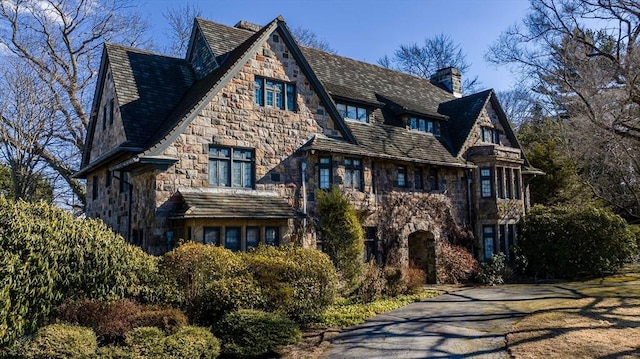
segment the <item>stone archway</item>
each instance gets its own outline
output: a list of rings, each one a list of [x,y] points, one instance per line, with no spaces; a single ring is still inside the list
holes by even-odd
[[[421,269],[425,272],[427,279],[427,283],[435,284],[437,280],[436,267],[436,245],[434,236],[432,233],[424,231],[417,231],[412,233],[408,237],[408,244],[409,264]]]

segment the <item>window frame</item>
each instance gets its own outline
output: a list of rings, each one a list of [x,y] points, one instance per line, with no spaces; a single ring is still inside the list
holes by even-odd
[[[403,166],[398,166],[397,168],[396,185],[397,187],[402,188],[406,188],[407,186],[407,167]]]
[[[439,173],[438,169],[432,167],[429,171],[428,184],[429,182],[429,191],[438,191],[440,190],[439,181]]]
[[[499,132],[496,128],[484,126],[480,128],[482,129],[481,138],[483,142],[485,142],[495,144],[500,144],[499,137]]]
[[[513,179],[514,199],[520,200],[522,196],[521,193],[520,173],[520,169],[513,169],[512,171],[513,175]]]
[[[436,120],[418,117],[413,116],[409,118],[409,128],[412,130],[423,132],[431,133],[435,136],[441,136],[441,129],[440,122]]]
[[[105,104],[103,105],[102,120],[102,129],[103,131],[106,130],[107,118],[107,105]]]
[[[242,228],[239,226],[229,226],[224,228],[224,248],[233,251],[241,251],[242,245]],[[229,247],[229,238],[231,233],[237,233],[236,242],[237,240],[237,245],[233,247]]]
[[[204,227],[203,228],[203,243],[205,244],[209,244],[217,246],[221,246],[222,241],[221,239],[221,235],[222,231],[220,226],[216,226],[208,227],[210,226],[206,226]],[[214,234],[212,233],[217,233],[217,238],[212,241],[207,241],[207,236],[209,233]]]
[[[265,236],[264,241],[265,245],[278,246],[280,245],[281,238],[280,237],[280,227],[272,226],[266,226],[265,229]],[[273,242],[272,243],[269,237],[271,235],[269,234],[271,230],[275,234]]]
[[[250,249],[248,248],[257,248],[261,241],[261,228],[258,226],[247,226],[245,229],[245,243],[244,241],[245,251]],[[253,232],[254,230],[257,235],[255,246],[249,244],[249,235],[250,231]]]
[[[113,125],[114,119],[114,111],[115,103],[114,105],[114,100],[112,97],[109,102],[109,125]]]
[[[254,76],[254,104],[255,104],[261,107],[272,108],[294,112],[297,112],[297,90],[295,82],[288,82],[271,78],[259,76]]]
[[[493,171],[491,167],[486,167],[484,168],[480,168],[479,176],[480,178],[480,190],[481,198],[485,199],[486,198],[490,198],[494,195],[493,175]],[[485,192],[485,184],[489,184],[488,185],[489,192]],[[489,175],[484,175],[482,171],[488,171]]]
[[[512,169],[507,167],[506,169],[505,167],[505,177],[506,181],[505,185],[506,197],[508,199],[514,199],[513,192],[512,180],[513,176]]]
[[[208,183],[209,187],[228,188],[242,188],[255,189],[255,149],[242,147],[221,146],[220,145],[209,145],[208,156]],[[250,173],[248,179],[246,173],[246,167],[241,165],[240,185],[236,185],[235,168],[235,163],[249,164]],[[221,176],[219,163],[226,162],[228,172],[224,180],[224,184],[221,185],[220,174]],[[216,183],[212,183],[212,162],[217,160],[216,170],[217,168],[217,179]],[[236,157],[236,151],[250,153],[250,159],[245,159],[241,157]],[[228,151],[228,157],[217,154],[224,150]],[[248,187],[246,184],[247,178],[250,182]],[[212,150],[216,150],[216,154],[212,155]]]
[[[342,102],[336,102],[336,107],[341,116],[346,120],[358,122],[363,123],[370,123],[370,114],[371,112],[369,108],[363,107],[352,103]],[[349,117],[350,109],[351,107],[355,112],[355,117]],[[364,120],[360,120],[361,116],[359,114],[364,110]]]
[[[505,190],[504,182],[505,176],[505,172],[503,167],[497,167],[496,170],[497,190],[497,197],[501,199],[505,199],[505,193],[504,188]]]
[[[112,184],[112,172],[108,170],[106,171],[105,180],[105,186],[106,188],[110,188]]]
[[[331,156],[320,156],[318,160],[318,188],[324,190],[328,190],[331,188],[332,184],[333,161]],[[328,170],[328,176],[326,179],[327,183],[324,183],[323,178],[323,172]],[[323,160],[328,160],[328,162],[323,163]]]
[[[415,167],[417,168],[414,168],[414,188],[416,189],[420,189],[420,190],[424,189],[423,176],[423,169],[419,167]]]
[[[363,191],[364,186],[363,183],[363,162],[361,158],[350,158],[344,158],[345,176],[344,185],[346,189],[356,190],[359,191]],[[351,178],[348,183],[347,178]],[[356,174],[360,174],[357,177]],[[357,160],[358,164],[355,163]],[[347,184],[350,183],[350,185]]]
[[[483,255],[485,260],[490,260],[492,256],[495,252],[495,225],[483,225],[483,230],[482,234],[483,238]],[[490,249],[490,251],[487,250]]]

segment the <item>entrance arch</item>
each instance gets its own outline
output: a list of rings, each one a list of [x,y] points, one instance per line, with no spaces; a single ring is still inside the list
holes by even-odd
[[[436,269],[436,252],[435,239],[432,233],[424,231],[417,231],[410,234],[408,237],[409,264],[421,269],[426,273],[427,283],[435,284],[437,280]]]

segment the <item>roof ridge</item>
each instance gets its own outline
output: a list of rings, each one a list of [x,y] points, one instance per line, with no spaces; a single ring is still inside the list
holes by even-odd
[[[151,50],[138,48],[126,45],[110,42],[105,42],[104,45],[107,49],[109,47],[123,49],[141,54],[153,55],[170,59],[181,60],[186,61],[185,59],[178,57],[171,56],[166,54],[162,54]]]

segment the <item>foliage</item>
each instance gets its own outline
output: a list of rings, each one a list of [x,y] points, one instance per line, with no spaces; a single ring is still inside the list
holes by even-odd
[[[403,267],[403,269],[405,280],[405,290],[402,294],[414,294],[419,292],[424,286],[426,282],[426,276],[425,272],[421,269],[416,267],[410,266],[406,266],[408,267]]]
[[[160,328],[166,333],[173,333],[188,324],[188,320],[185,314],[180,310],[175,308],[159,307],[153,307],[145,306],[135,319],[135,325],[140,327],[147,326],[151,326]]]
[[[636,253],[637,249],[634,237],[625,221],[619,216],[606,209],[591,207],[580,208],[559,206],[551,207],[535,206],[523,220],[522,233],[519,243],[523,253],[528,259],[530,273],[538,276],[571,278],[581,276],[596,276],[619,269],[624,263]]]
[[[249,270],[260,289],[263,302],[262,308],[269,311],[280,312],[297,322],[304,323],[319,315],[330,305],[334,302],[337,289],[337,277],[335,269],[328,256],[318,250],[303,248],[293,245],[277,247],[261,245],[257,248],[243,255]]]
[[[352,302],[348,300],[336,304],[330,307],[322,316],[318,324],[334,327],[348,327],[360,324],[364,322],[368,319],[378,314],[391,310],[399,308],[411,303],[434,297],[440,294],[439,292],[422,290],[415,294],[403,295],[393,298],[380,299],[369,303]]]
[[[149,272],[157,271],[155,258],[130,245],[107,228],[100,220],[78,220],[61,210],[42,203],[9,202],[0,197],[0,260],[3,264],[0,268],[0,301],[6,304],[0,308],[0,345],[7,344],[24,333],[31,333],[50,318],[53,309],[67,299],[80,298],[111,299],[138,295],[150,284],[145,282]]]
[[[95,353],[97,349],[97,342],[96,337],[91,329],[65,324],[53,324],[42,327],[38,330],[33,339],[28,341],[26,349],[25,357],[30,358],[56,359],[79,358],[85,358]]]
[[[132,354],[137,357],[146,358],[161,358],[164,352],[164,343],[165,335],[159,328],[151,327],[138,327],[127,333],[125,341]]]
[[[437,278],[438,283],[448,283],[455,284],[468,281],[475,276],[478,270],[478,263],[473,257],[469,251],[462,247],[451,244],[446,241],[442,241],[437,244],[436,251],[436,255],[438,259]]]
[[[309,29],[301,27],[296,27],[291,31],[292,35],[295,39],[298,44],[303,46],[313,48],[322,51],[334,54],[338,53],[330,45],[327,41],[318,37],[316,33]]]
[[[490,285],[492,286],[497,285],[504,284],[505,281],[503,277],[503,273],[506,267],[505,262],[506,256],[502,253],[493,254],[487,262],[482,262],[480,265],[480,269],[477,275],[477,279],[481,284]]]
[[[217,338],[206,328],[190,326],[186,326],[181,328],[175,333],[166,338],[164,347],[165,355],[170,358],[191,358],[212,359],[217,357],[220,352],[220,344]]]
[[[322,249],[331,259],[339,274],[346,284],[345,293],[350,293],[358,288],[363,270],[364,232],[359,220],[357,213],[347,198],[343,197],[336,187],[328,191],[321,191],[318,195],[317,213],[320,221],[319,231],[322,241]]]
[[[223,353],[241,357],[250,357],[262,355],[269,353],[276,349],[277,347],[295,343],[301,339],[301,333],[295,322],[287,318],[276,313],[271,313],[255,310],[243,309],[238,311],[227,314],[221,322],[215,329],[223,343],[222,348]]]
[[[95,359],[133,359],[135,358],[134,354],[130,352],[128,348],[119,346],[111,346],[107,346],[99,347],[95,355]]]
[[[215,246],[193,243],[187,243],[165,254],[160,261],[160,272],[164,273],[174,286],[182,290],[183,302],[179,303],[185,311],[192,322],[204,325],[212,325],[226,313],[242,308],[251,308],[261,303],[260,291],[250,273],[246,262],[238,255],[227,249]]]
[[[383,271],[378,264],[374,260],[370,260],[365,267],[362,281],[358,291],[358,298],[364,303],[369,303],[381,298],[385,289],[387,283]]]

